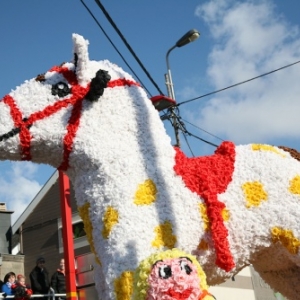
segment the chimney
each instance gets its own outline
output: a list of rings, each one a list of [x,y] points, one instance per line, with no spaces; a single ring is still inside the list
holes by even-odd
[[[7,210],[6,207],[6,203],[2,202],[0,202],[0,211],[6,211]]]

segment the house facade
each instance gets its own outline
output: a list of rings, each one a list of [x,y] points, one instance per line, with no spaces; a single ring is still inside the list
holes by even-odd
[[[24,275],[28,278],[31,271],[36,265],[36,259],[41,256],[45,258],[45,266],[51,276],[59,266],[60,259],[64,257],[62,227],[60,189],[58,177],[58,171],[55,171],[51,177],[32,201],[24,212],[12,226],[12,254],[24,256]],[[72,212],[72,221],[75,263],[77,284],[79,295],[81,295],[80,299],[92,299],[95,294],[92,265],[94,262],[85,234],[82,221],[78,214],[73,191],[72,185],[70,185],[70,204]]]

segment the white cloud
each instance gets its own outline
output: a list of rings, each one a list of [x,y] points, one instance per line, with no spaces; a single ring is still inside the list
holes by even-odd
[[[197,7],[195,14],[205,21],[209,29],[214,42],[213,48],[209,56],[209,66],[206,72],[214,89],[219,89],[256,76],[296,61],[300,60],[300,40],[299,27],[288,23],[286,19],[278,14],[273,3],[269,1],[236,1],[214,0]],[[193,122],[198,124],[217,135],[233,140],[238,143],[245,142],[268,142],[283,138],[295,138],[299,136],[300,120],[299,116],[300,106],[299,64],[265,77],[215,95],[212,99],[192,114]]]
[[[38,170],[38,166],[29,162],[13,162],[10,169],[5,172],[1,171],[0,182],[0,196],[1,202],[6,202],[7,209],[15,212],[12,215],[12,225],[32,200],[41,188],[41,186],[34,178]]]
[[[189,78],[189,84],[184,87],[184,88],[177,91],[176,92],[176,98],[187,99],[193,98],[198,96],[199,94],[198,90],[199,86],[205,86],[206,83],[202,80],[198,78],[194,77],[196,78]]]

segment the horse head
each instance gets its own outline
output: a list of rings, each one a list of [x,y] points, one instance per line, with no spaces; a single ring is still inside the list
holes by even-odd
[[[54,67],[45,73],[25,82],[5,96],[0,103],[0,148],[0,159],[21,160],[30,160],[40,163],[46,163],[63,170],[69,169],[69,157],[74,147],[79,125],[85,124],[81,119],[84,114],[84,110],[94,110],[96,115],[96,107],[108,87],[137,85],[130,76],[118,67],[107,61],[98,62],[89,60],[88,49],[88,43],[81,35],[73,34],[74,51],[74,60]]]

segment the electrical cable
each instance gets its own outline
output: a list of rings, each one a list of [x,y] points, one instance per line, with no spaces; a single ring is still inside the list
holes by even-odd
[[[193,157],[195,157],[195,156],[188,141],[186,135],[187,134],[183,134],[183,136],[188,147]]]
[[[217,139],[222,140],[220,141],[224,141],[223,139],[213,134],[212,134],[209,132],[199,127],[194,124],[193,124],[190,122],[182,118],[181,118],[184,122],[189,124],[208,134],[212,136]]]
[[[118,28],[104,7],[99,0],[95,0],[96,3],[102,11],[105,16],[115,30],[126,46],[130,52],[136,60],[147,76],[152,83],[156,88],[161,95],[165,95],[160,89],[151,76],[138,57],[135,53],[132,48]],[[132,69],[121,54],[108,36],[99,22],[84,2],[83,0],[80,0],[89,13],[102,31],[109,41],[128,67],[133,73],[136,77],[141,83],[150,96],[151,94],[146,88],[139,78]],[[179,120],[179,115],[175,115],[179,123],[181,128],[178,128],[185,134],[183,134],[187,144],[193,156],[194,155],[192,151],[188,142],[185,133],[204,142],[215,147],[219,147],[217,145],[199,137],[187,131],[182,121]],[[182,104],[184,104],[198,99],[230,88],[266,75],[276,71],[271,72],[267,73],[251,79],[231,86],[224,89],[220,90],[195,98],[179,103],[173,106],[177,107]],[[223,141],[222,139],[198,127],[187,121],[186,122],[209,134]],[[168,119],[166,113],[162,118],[164,119]],[[174,128],[174,125],[171,121],[171,123]]]
[[[138,57],[135,53],[132,48],[118,28],[106,10],[99,0],[95,0],[95,1],[102,11],[112,26],[116,31],[130,52],[134,57],[140,66],[147,76],[148,78],[156,88],[159,93],[159,94],[164,95],[164,94],[160,89],[159,87],[153,79]]]
[[[215,147],[217,147],[219,146],[215,144],[197,136],[193,134],[186,129],[185,125],[182,120],[179,113],[179,109],[177,107],[177,114],[175,114],[176,118],[176,122],[178,125],[178,129],[184,134],[188,134],[188,135],[200,140],[203,142]]]
[[[187,132],[187,134],[197,139],[201,140],[201,141],[206,143],[217,148],[219,146],[215,144],[199,137],[189,132]]]
[[[199,99],[208,96],[215,94],[220,92],[237,86],[254,80],[265,76],[276,72],[283,69],[290,67],[296,64],[300,63],[300,60],[282,67],[266,73],[264,73],[260,75],[249,79],[235,84],[229,86],[212,92],[205,94],[201,96],[184,101],[183,101],[173,106],[177,106],[177,107],[183,104],[187,104],[188,103]]]
[[[89,13],[94,20],[105,36],[109,41],[110,43],[116,51],[120,56],[124,62],[134,75],[137,79],[139,82],[147,92],[150,96],[152,96],[151,94],[142,82],[141,80],[136,74],[127,62],[125,58],[123,56],[119,51],[107,34],[99,22],[88,7],[84,2],[83,0],[80,0],[81,2]]]
[[[296,64],[300,63],[300,61],[296,61],[296,62],[286,65],[282,67],[260,75],[252,78],[235,84],[219,90],[203,95],[199,97],[194,98],[186,101],[184,101],[173,106],[177,106],[177,107],[182,104],[185,104],[198,99],[217,93],[236,86],[240,85],[259,78],[273,73],[278,71],[292,66]],[[178,119],[180,118],[185,122],[209,134],[214,137],[223,141],[225,141],[224,140],[218,137],[187,121],[183,119],[179,116],[177,116],[179,123],[183,126],[185,125]],[[186,133],[200,140],[213,146],[218,147],[216,144],[209,142],[197,136],[190,133],[191,132],[186,131]]]

